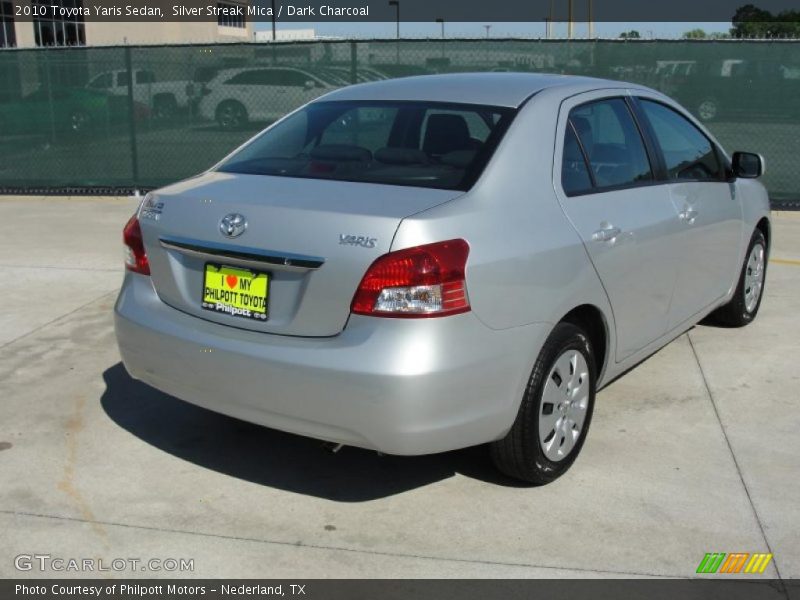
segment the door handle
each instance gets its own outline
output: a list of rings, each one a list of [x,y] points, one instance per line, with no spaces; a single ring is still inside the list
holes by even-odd
[[[686,205],[683,211],[678,214],[679,218],[689,224],[693,224],[700,213],[692,206]]]
[[[623,231],[619,228],[603,222],[600,229],[596,231],[592,234],[592,240],[600,242],[614,242],[616,239]]]

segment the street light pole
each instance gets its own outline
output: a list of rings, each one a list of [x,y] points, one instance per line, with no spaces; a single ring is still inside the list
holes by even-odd
[[[483,25],[486,31],[486,38],[488,39],[490,36],[490,30],[492,26],[493,25],[488,24],[487,25]]]
[[[573,4],[573,0],[568,0],[568,39],[572,39],[574,32],[574,21]]]
[[[396,64],[400,62],[400,8],[400,4],[399,0],[389,0],[388,5],[390,6],[394,6],[396,10]]]
[[[272,0],[272,41],[274,42],[276,37],[275,32],[275,0]]]
[[[445,56],[445,41],[444,43],[445,35],[445,20],[442,18],[435,18],[435,22],[441,24],[441,40],[442,38],[441,47],[441,53],[443,60]]]
[[[395,7],[396,11],[396,39],[400,39],[400,4],[399,0],[389,0],[388,4]]]

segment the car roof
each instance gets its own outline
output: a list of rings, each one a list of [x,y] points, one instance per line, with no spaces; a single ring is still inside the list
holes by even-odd
[[[529,73],[499,72],[485,72],[413,76],[390,79],[354,85],[334,91],[319,100],[327,101],[369,100],[420,101],[462,103],[517,108],[533,95],[543,90],[557,87],[564,88],[564,93],[576,93],[596,89],[642,87],[622,82],[578,76]]]
[[[235,75],[244,72],[267,70],[291,70],[306,73],[311,72],[307,69],[291,65],[267,65],[255,64],[251,66],[221,69],[216,72],[215,77]]]

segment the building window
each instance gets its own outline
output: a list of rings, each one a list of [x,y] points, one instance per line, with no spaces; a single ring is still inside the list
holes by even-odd
[[[36,46],[81,46],[86,44],[84,19],[81,11],[68,11],[76,16],[62,18],[58,17],[45,18],[39,17],[34,17],[33,22],[35,40]],[[32,0],[32,4],[45,6],[48,16],[53,14],[53,6],[65,8],[83,8],[83,0]]]
[[[238,3],[226,2],[217,2],[218,26],[231,27],[244,29],[246,27],[245,18],[246,7]]]
[[[16,47],[16,39],[14,19],[14,4],[9,0],[0,0],[0,48]]]

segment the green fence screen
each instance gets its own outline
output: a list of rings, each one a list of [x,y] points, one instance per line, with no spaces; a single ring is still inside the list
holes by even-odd
[[[96,188],[148,189],[187,177],[206,169],[269,122],[333,88],[353,83],[416,74],[473,71],[516,71],[570,73],[631,81],[652,86],[676,98],[703,120],[728,150],[750,150],[764,154],[769,172],[764,180],[775,203],[800,201],[800,41],[594,41],[481,39],[477,40],[336,41],[277,44],[239,44],[0,50],[0,189],[13,190]]]

